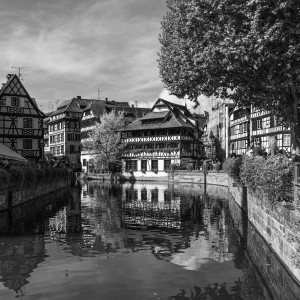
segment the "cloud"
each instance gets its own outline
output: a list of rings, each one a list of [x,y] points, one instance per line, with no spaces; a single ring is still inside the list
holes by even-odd
[[[199,106],[196,108],[194,108],[195,103],[188,99],[187,97],[183,99],[178,98],[175,96],[174,95],[170,95],[169,91],[167,89],[163,89],[161,93],[159,94],[159,98],[161,98],[168,101],[179,104],[184,105],[186,104],[188,109],[196,113],[204,113],[204,111],[207,111],[209,107],[209,98],[203,95],[199,96],[198,98]]]
[[[24,70],[24,83],[31,96],[36,98],[53,100],[59,98],[70,98],[77,94],[86,97],[96,96],[99,86],[102,96],[122,101],[133,99],[147,102],[153,99],[163,87],[159,79],[157,60],[157,53],[159,49],[158,35],[160,31],[160,22],[166,10],[165,3],[154,1],[126,0],[94,1],[64,0],[45,1],[27,0],[25,6],[22,1],[10,0],[3,0],[3,6],[0,15],[1,50],[2,58],[0,65],[0,71],[4,76],[11,71],[11,66],[27,66]]]

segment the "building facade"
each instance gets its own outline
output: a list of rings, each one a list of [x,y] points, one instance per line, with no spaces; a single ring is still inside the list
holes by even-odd
[[[286,127],[279,123],[277,117],[271,114],[271,112],[259,108],[251,107],[251,140],[254,144],[260,142],[262,146],[268,154],[270,151],[270,138],[276,137],[277,141],[277,146],[282,150],[288,154],[291,154],[291,131],[290,127]]]
[[[40,111],[34,98],[32,99],[17,75],[7,75],[7,82],[2,87],[0,91],[0,142],[32,162],[35,163],[43,160],[44,146],[44,135],[43,120],[45,117],[44,113]]]
[[[147,108],[142,108],[130,106],[128,102],[123,102],[109,101],[106,99],[104,100],[97,100],[90,103],[87,106],[83,111],[81,122],[81,143],[82,143],[89,138],[89,135],[95,127],[97,123],[100,123],[100,119],[103,114],[112,112],[119,113],[117,112],[123,113],[124,117],[124,124],[127,125],[129,124],[137,118],[145,114],[151,110]],[[85,150],[83,147],[81,154],[81,158],[82,170],[85,172],[93,172],[97,167],[99,170],[103,170],[107,169],[107,165],[103,164],[100,166],[94,166],[94,157],[98,153]]]
[[[246,153],[247,149],[250,145],[250,140],[251,136],[250,129],[250,106],[248,107],[235,107],[230,114],[229,127],[229,148],[230,154],[234,153],[237,155],[242,155]]]
[[[79,165],[80,163],[81,142],[80,131],[80,122],[82,114],[83,109],[86,105],[85,103],[81,103],[80,98],[73,98],[73,99],[64,101],[57,109],[49,115],[48,127],[49,141],[49,146],[50,152],[56,157],[60,157],[67,156],[73,165]]]
[[[168,170],[172,164],[183,167],[185,167],[191,160],[195,161],[203,155],[203,149],[201,140],[202,130],[199,128],[198,123],[186,107],[172,103],[162,99],[158,99],[149,113],[126,126],[122,131],[122,142],[127,144],[125,153],[123,157],[123,171],[131,170],[145,173],[151,171],[156,173]]]

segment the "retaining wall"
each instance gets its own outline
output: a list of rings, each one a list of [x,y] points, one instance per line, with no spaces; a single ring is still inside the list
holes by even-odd
[[[206,184],[213,185],[228,186],[229,191],[235,201],[247,215],[249,220],[258,231],[274,252],[280,259],[299,283],[300,281],[300,224],[293,221],[293,218],[285,217],[279,212],[277,208],[272,208],[269,204],[267,200],[263,197],[261,193],[255,193],[235,181],[225,173],[208,172],[206,179]],[[204,184],[204,173],[197,171],[192,172],[182,171],[176,171],[169,174],[169,182],[171,183],[182,182]]]
[[[260,193],[256,193],[237,184],[233,184],[233,180],[229,177],[228,182],[229,182],[228,187],[231,194],[237,203],[247,215],[248,219],[254,226],[276,254],[285,265],[298,282],[300,282],[300,226],[290,221],[278,212],[277,208],[272,208],[268,201]]]
[[[74,176],[69,175],[64,178],[51,181],[53,182],[47,183],[41,182],[36,184],[35,186],[29,186],[24,184],[20,184],[17,182],[9,185],[0,190],[0,211],[9,209],[12,207],[19,205],[23,203],[45,195],[66,187],[71,184],[74,180]]]
[[[174,171],[176,172],[172,172],[168,173],[168,178],[169,182],[187,182],[192,183],[203,184],[205,181],[205,176],[203,172],[199,171]],[[228,186],[228,174],[224,172],[208,172],[206,175],[206,183],[210,185],[213,185]]]

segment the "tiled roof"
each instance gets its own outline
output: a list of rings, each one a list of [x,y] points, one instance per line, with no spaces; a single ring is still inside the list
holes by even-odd
[[[141,130],[155,129],[162,128],[173,128],[184,127],[193,128],[195,127],[190,124],[185,122],[177,118],[173,115],[169,120],[165,122],[153,123],[142,124],[142,119],[138,119],[134,121],[130,124],[125,127],[122,131]]]
[[[142,117],[148,113],[149,113],[151,109],[149,108],[134,107],[135,111],[135,114],[137,118],[141,118]]]
[[[141,118],[143,120],[158,119],[164,118],[169,113],[170,113],[169,109],[168,111],[154,112],[150,112]]]
[[[91,105],[91,109],[94,115],[99,118],[106,112],[105,103],[106,102],[99,100],[101,101],[94,101]]]

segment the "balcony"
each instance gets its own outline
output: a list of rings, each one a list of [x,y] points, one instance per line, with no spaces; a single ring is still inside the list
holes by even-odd
[[[290,130],[290,127],[278,126],[270,128],[268,128],[258,129],[254,131],[254,129],[252,133],[253,136],[257,135],[261,135],[273,133],[277,132],[288,131]]]
[[[140,137],[124,138],[123,137],[122,142],[127,143],[138,143],[157,142],[165,142],[172,141],[189,140],[193,140],[191,137],[187,136],[175,135],[171,135],[173,136],[156,136]]]

